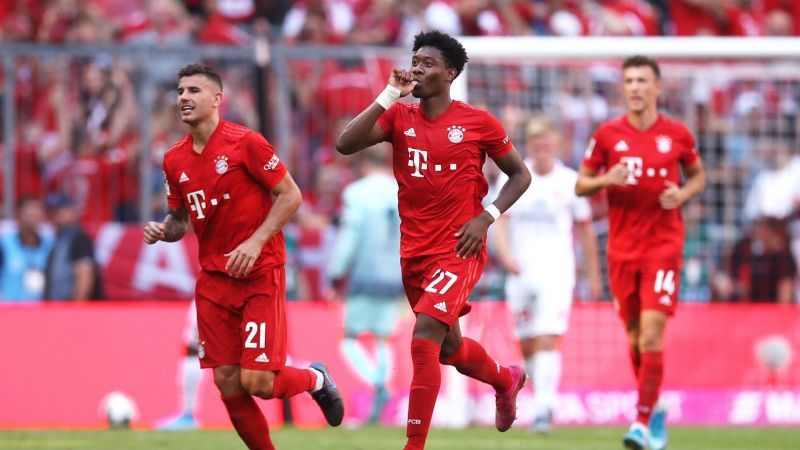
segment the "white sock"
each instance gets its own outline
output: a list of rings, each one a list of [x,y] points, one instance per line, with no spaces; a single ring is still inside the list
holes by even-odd
[[[324,382],[324,375],[318,370],[313,368],[309,368],[310,371],[316,375],[316,382],[315,386],[312,390],[311,393],[316,392],[320,390],[323,386]]]
[[[541,414],[548,410],[554,410],[557,402],[557,393],[561,377],[562,363],[562,357],[560,351],[554,350],[548,351],[540,351],[535,354],[532,361],[533,371],[532,375],[535,391],[534,406],[536,414]]]
[[[182,363],[182,372],[180,381],[183,393],[183,414],[194,415],[199,382],[202,375],[202,371],[200,366],[198,357],[193,355],[185,357]]]

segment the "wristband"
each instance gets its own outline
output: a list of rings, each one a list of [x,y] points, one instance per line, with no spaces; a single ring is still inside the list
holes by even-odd
[[[401,91],[395,87],[387,84],[386,88],[379,94],[375,101],[377,103],[387,111],[392,106],[399,101],[400,97]]]
[[[497,207],[493,204],[489,204],[486,208],[485,206],[485,211],[486,211],[493,217],[494,221],[497,221],[501,215],[501,213]]]

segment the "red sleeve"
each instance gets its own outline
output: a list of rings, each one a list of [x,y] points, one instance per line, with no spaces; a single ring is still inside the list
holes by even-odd
[[[602,129],[598,129],[588,144],[584,154],[583,165],[595,171],[599,171],[606,166],[607,155],[606,148],[602,145],[601,132]]]
[[[682,139],[683,143],[680,158],[681,164],[685,167],[692,164],[699,159],[694,138],[690,131],[684,127],[683,132],[684,135]]]
[[[396,103],[382,114],[378,119],[378,124],[383,128],[385,135],[385,142],[392,142],[393,136],[394,124],[398,114],[399,108],[403,107],[401,103]]]
[[[250,132],[243,139],[243,160],[248,172],[256,181],[270,191],[283,179],[287,172],[286,168],[280,160],[269,142],[260,134],[256,132]]]
[[[184,207],[184,203],[176,184],[175,180],[173,179],[173,175],[167,166],[167,161],[164,157],[163,164],[163,170],[164,176],[166,197],[167,197],[168,208],[173,209],[179,209]]]
[[[513,146],[503,126],[499,120],[491,114],[487,113],[486,130],[483,137],[484,149],[491,158],[497,158],[502,156],[512,150]]]

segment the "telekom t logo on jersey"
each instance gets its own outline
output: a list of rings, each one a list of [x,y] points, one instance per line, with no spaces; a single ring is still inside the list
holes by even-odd
[[[424,177],[420,172],[420,170],[427,170],[427,164],[428,152],[423,150],[408,147],[409,159],[408,165],[414,168],[414,173],[412,173],[412,177]]]
[[[197,190],[187,194],[187,198],[190,204],[190,210],[197,212],[197,218],[201,219],[205,218],[204,212],[203,212],[206,207],[205,194],[203,190]]]
[[[421,171],[427,171],[429,166],[428,161],[428,151],[409,147],[408,149],[409,157],[408,166],[414,168],[412,175],[414,177],[425,178]],[[433,170],[436,172],[442,172],[444,164],[434,164]],[[448,166],[450,171],[455,171],[457,168],[457,164],[451,162]]]
[[[627,174],[626,184],[633,185],[637,184],[636,178],[641,177],[643,172],[643,159],[640,157],[622,157],[619,161],[626,166],[628,175]]]

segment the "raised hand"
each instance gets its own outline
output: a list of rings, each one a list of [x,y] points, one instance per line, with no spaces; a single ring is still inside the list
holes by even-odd
[[[389,79],[388,84],[400,90],[400,97],[404,97],[411,93],[417,82],[413,80],[413,75],[411,71],[402,69],[394,68]]]

